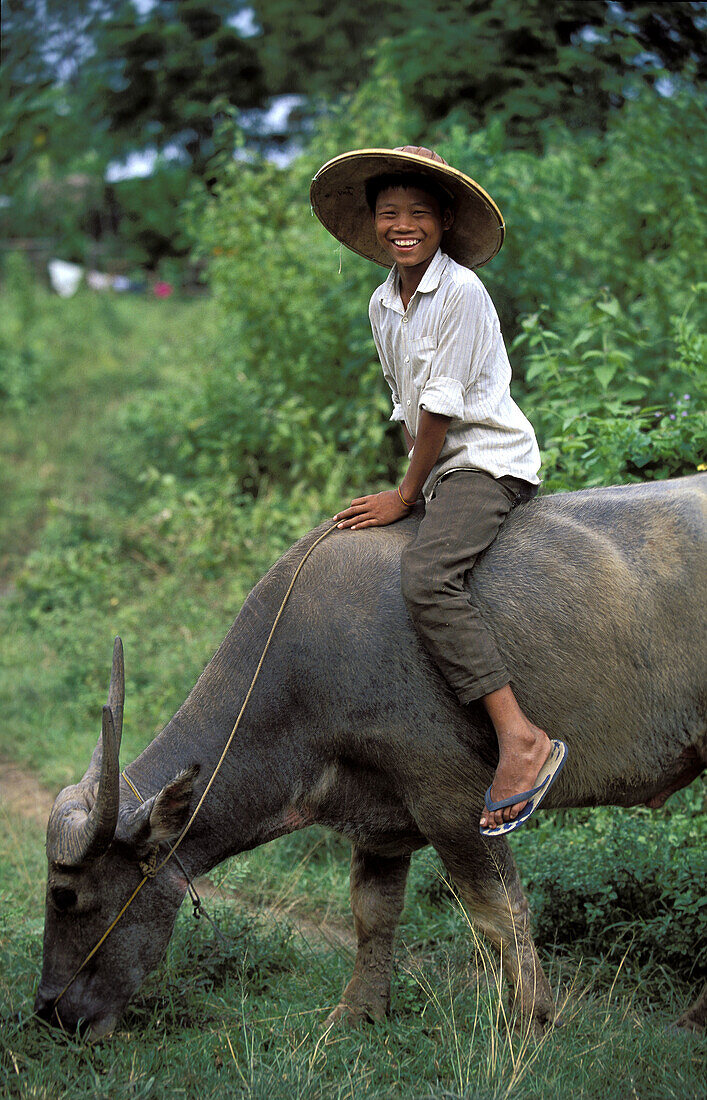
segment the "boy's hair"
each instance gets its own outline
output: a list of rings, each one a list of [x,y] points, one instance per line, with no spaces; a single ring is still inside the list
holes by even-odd
[[[407,172],[392,172],[369,178],[365,184],[365,191],[367,203],[372,213],[375,214],[377,198],[382,191],[392,188],[401,188],[406,189],[415,188],[425,191],[436,199],[440,208],[440,213],[444,214],[446,210],[454,208],[454,198],[437,181],[425,173]]]

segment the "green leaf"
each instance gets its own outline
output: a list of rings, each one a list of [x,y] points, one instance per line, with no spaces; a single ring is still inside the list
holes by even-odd
[[[604,389],[606,389],[616,374],[617,366],[609,363],[596,366],[593,373]]]
[[[617,300],[615,299],[611,299],[607,301],[600,301],[596,303],[596,307],[603,312],[617,319],[621,314],[621,309]]]
[[[585,343],[594,336],[596,329],[585,327],[575,336],[570,345],[571,348],[574,349]]]

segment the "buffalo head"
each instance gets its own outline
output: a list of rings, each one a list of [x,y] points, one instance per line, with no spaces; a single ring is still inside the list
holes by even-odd
[[[166,947],[187,883],[174,861],[169,861],[156,877],[148,881],[95,954],[82,965],[144,876],[140,864],[158,845],[174,841],[187,821],[197,766],[181,773],[140,806],[121,807],[119,755],[124,697],[124,673],[122,647],[119,637],[115,642],[108,702],[103,709],[102,734],[82,781],[60,792],[50,814],[47,833],[48,875],[42,973],[34,1010],[44,1019],[72,1031],[82,1023],[96,1038],[111,1032],[127,1002],[160,959]]]

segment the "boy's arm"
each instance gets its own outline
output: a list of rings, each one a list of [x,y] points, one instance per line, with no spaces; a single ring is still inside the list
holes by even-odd
[[[414,450],[408,469],[398,490],[389,490],[354,499],[349,507],[343,510],[334,517],[339,527],[354,529],[387,525],[407,515],[418,496],[441,452],[451,418],[422,409],[420,413],[418,432],[414,441],[404,427],[406,441]],[[404,505],[403,500],[410,502]]]

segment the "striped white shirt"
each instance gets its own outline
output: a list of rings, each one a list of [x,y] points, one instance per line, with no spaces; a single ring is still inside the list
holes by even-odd
[[[405,310],[401,302],[396,266],[370,299],[369,312],[373,335],[385,377],[392,392],[393,410],[390,420],[403,421],[413,439],[416,435],[421,408],[451,418],[442,451],[422,490],[428,501],[440,476],[458,469],[480,469],[496,477],[511,475],[537,485],[540,456],[533,428],[510,396],[511,369],[493,301],[476,274],[438,250]]]

